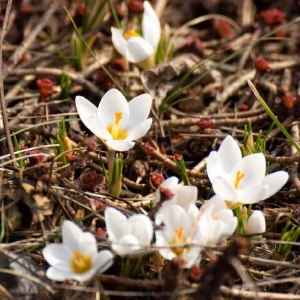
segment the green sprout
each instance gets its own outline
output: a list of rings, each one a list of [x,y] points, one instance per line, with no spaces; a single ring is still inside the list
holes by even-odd
[[[182,156],[182,155],[175,154],[174,157],[175,162],[179,170],[185,185],[190,185],[190,181],[189,177],[187,173],[187,171],[184,160]]]
[[[292,224],[290,218],[286,221],[286,222],[285,226],[282,232],[282,234],[280,240],[283,242],[291,242],[286,244],[281,244],[277,245],[276,249],[273,253],[273,258],[279,260],[285,260],[288,256],[291,251],[293,245],[291,244],[289,243],[295,242],[296,242],[298,238],[300,235],[300,227],[293,225]]]
[[[61,76],[60,77],[61,94],[60,95],[61,99],[65,99],[68,98],[72,84],[72,80],[71,77],[64,73],[63,72]]]
[[[25,161],[23,157],[22,153],[18,153],[16,154],[16,158],[20,158],[17,161],[18,164],[20,168],[24,168],[25,166]],[[17,153],[20,149],[19,144],[19,142],[18,141],[15,133],[13,133],[13,137],[14,147],[16,150]]]
[[[122,184],[122,180],[123,174],[122,176],[123,168],[123,154],[121,153],[117,153],[115,157],[115,151],[110,151],[109,154],[108,164],[109,170],[109,191],[110,195],[117,197],[120,195]]]

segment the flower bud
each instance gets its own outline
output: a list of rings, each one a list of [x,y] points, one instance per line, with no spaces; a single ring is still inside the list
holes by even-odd
[[[261,211],[257,210],[254,210],[248,220],[245,232],[247,234],[259,234],[257,235],[264,233],[266,230],[266,223],[264,215]]]

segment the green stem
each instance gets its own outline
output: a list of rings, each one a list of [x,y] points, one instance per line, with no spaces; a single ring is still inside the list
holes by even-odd
[[[253,84],[249,79],[248,82],[248,83],[252,91],[259,102],[269,116],[277,126],[282,132],[288,140],[297,150],[300,154],[300,148],[296,141],[295,141],[285,128],[277,118],[267,104],[259,94],[257,90]]]

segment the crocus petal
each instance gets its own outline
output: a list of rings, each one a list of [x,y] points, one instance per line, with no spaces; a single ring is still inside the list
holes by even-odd
[[[106,144],[112,149],[116,151],[127,151],[133,147],[135,143],[131,141],[123,140],[108,140],[110,141],[106,141]]]
[[[266,176],[263,180],[263,184],[266,185],[267,185],[268,189],[267,189],[266,193],[261,200],[264,200],[270,197],[279,191],[286,183],[289,177],[288,173],[283,171],[279,171],[275,172]]]
[[[163,181],[164,182],[160,185],[163,187],[167,189],[173,190],[172,189],[177,187],[179,180],[177,177],[173,176],[170,177]]]
[[[160,37],[161,28],[160,27],[160,22],[157,15],[148,1],[144,1],[144,12],[142,22],[142,29],[145,40],[149,42],[151,46],[155,49],[159,43]]]
[[[212,186],[214,191],[217,195],[221,196],[228,201],[235,202],[236,202],[237,198],[237,194],[235,189],[233,187],[228,181],[223,178],[219,177],[216,177],[212,183]]]
[[[183,207],[183,208],[187,208],[190,204],[195,204],[197,199],[197,196],[198,192],[197,187],[193,186],[178,186],[177,191],[177,204]]]
[[[150,94],[143,94],[133,98],[128,104],[129,108],[129,119],[125,130],[129,130],[140,124],[141,122],[145,121],[148,117],[149,116],[152,104],[152,98]]]
[[[153,237],[153,228],[152,223],[149,218],[149,217],[146,216],[141,214],[137,214],[130,217],[126,225],[126,232],[128,232],[136,237],[141,245],[144,246],[148,246],[150,243]]]
[[[262,184],[258,186],[250,186],[252,187],[237,190],[238,198],[237,202],[240,202],[244,204],[253,204],[263,199],[264,195],[266,195],[268,188],[268,186]]]
[[[239,189],[241,188],[248,187],[260,184],[263,180],[265,176],[266,168],[266,163],[264,155],[261,153],[254,153],[256,154],[251,154],[243,158],[236,166],[233,171],[232,176],[232,180],[234,183],[235,177],[238,171],[243,173],[245,177],[240,180]]]
[[[130,63],[138,63],[143,61],[153,54],[153,48],[150,43],[149,43],[144,39],[140,37],[133,37],[127,41],[127,44],[126,57]]]
[[[113,255],[111,251],[107,250],[103,250],[99,252],[98,252],[94,260],[94,268],[98,271],[96,272],[102,273],[109,269],[113,263]]]
[[[137,140],[141,138],[148,132],[150,128],[152,123],[152,119],[150,118],[142,122],[133,128],[129,131],[128,132],[128,137],[125,139],[130,141],[134,140]]]
[[[156,240],[155,245],[160,248],[158,250],[161,256],[168,260],[171,260],[176,257],[176,254],[172,251],[171,251],[169,247],[169,243],[166,239],[163,232],[159,230],[156,230],[155,232]]]
[[[45,259],[48,263],[48,264],[58,268],[59,269],[63,270],[68,266],[72,255],[72,251],[66,245],[60,244],[50,244],[45,247],[42,252]]]
[[[82,121],[87,128],[98,137],[106,140],[107,139],[112,139],[111,135],[110,134],[102,122],[98,119],[97,114],[97,108],[89,101],[83,97],[79,96],[78,95],[75,99],[75,101],[76,107],[79,114],[79,116]]]
[[[117,240],[121,238],[123,233],[122,226],[123,223],[126,222],[127,218],[124,214],[120,212],[116,209],[111,207],[107,207],[105,210],[105,220],[107,233],[110,240]]]
[[[116,89],[112,89],[105,93],[105,94],[102,98],[98,107],[98,117],[103,123],[103,124],[107,126],[112,124],[115,118],[115,113],[117,112],[121,112],[122,114],[122,119],[120,120],[122,127],[126,126],[129,116],[129,108],[128,103],[126,99],[120,91]]]
[[[192,247],[186,254],[183,258],[185,262],[184,268],[190,268],[200,261],[201,257],[201,251],[200,253],[201,248],[200,247],[192,246]]]
[[[241,161],[242,157],[242,154],[240,149],[236,141],[229,135],[223,140],[223,141],[218,151],[219,156],[223,166],[224,171],[228,173],[230,173],[235,166],[237,164]]]
[[[201,208],[202,209],[206,209],[206,211],[209,207],[213,207],[212,208],[211,212],[213,213],[217,211],[222,209],[226,209],[227,207],[225,200],[221,196],[217,195],[214,196],[210,198],[211,199],[205,201],[204,204]]]
[[[72,275],[70,279],[71,279],[81,282],[85,282],[91,280],[94,276],[97,270],[96,270],[93,265],[93,268],[86,272],[82,274],[80,274],[72,273]]]
[[[211,151],[207,159],[206,165],[206,169],[208,177],[211,182],[217,177],[224,175],[224,176],[228,176],[223,170],[223,166],[221,161],[220,159],[220,155],[215,151]]]
[[[250,234],[260,234],[265,232],[266,230],[266,224],[264,215],[261,211],[255,210],[254,210],[248,220],[247,225],[245,231],[245,233]]]
[[[97,242],[95,236],[89,232],[84,232],[79,240],[79,251],[88,255],[92,257],[96,255],[97,251]]]
[[[75,104],[78,112],[81,119],[84,118],[88,119],[89,118],[92,116],[97,116],[97,108],[95,105],[85,98],[81,96],[76,96],[75,100]]]
[[[111,135],[100,119],[97,117],[93,116],[86,120],[81,118],[82,121],[89,130],[95,135],[99,138],[104,140],[108,140],[112,139],[112,137]]]
[[[122,256],[132,254],[141,248],[140,244],[138,240],[135,236],[131,235],[125,235],[118,241],[112,244],[112,248],[118,255]]]
[[[49,279],[57,281],[64,281],[71,278],[73,274],[69,271],[60,270],[54,267],[49,267],[47,270],[46,275]]]
[[[114,47],[118,53],[124,57],[126,57],[126,46],[127,42],[123,36],[123,34],[122,30],[119,29],[114,27],[111,27],[112,37],[112,42],[114,46]]]
[[[78,251],[79,249],[79,240],[81,237],[83,233],[83,232],[79,226],[78,226],[74,223],[68,220],[66,220],[63,222],[62,229],[62,236],[63,244],[73,251]]]

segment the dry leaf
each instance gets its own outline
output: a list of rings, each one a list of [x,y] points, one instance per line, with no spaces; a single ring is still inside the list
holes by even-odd
[[[159,107],[162,101],[166,96],[169,91],[175,87],[178,82],[178,77],[189,70],[199,62],[199,58],[193,54],[185,54],[175,58],[170,62],[159,65],[154,68],[143,71],[141,75],[141,80],[143,84],[146,89],[151,95],[155,100],[155,105],[156,109]]]

